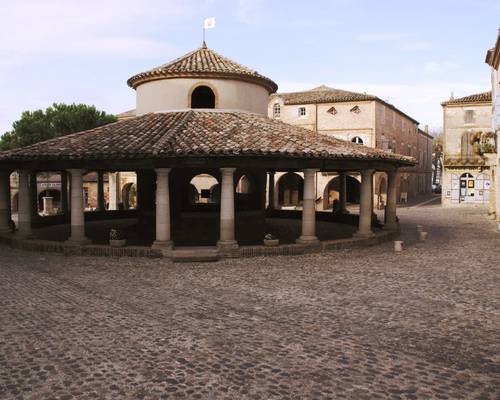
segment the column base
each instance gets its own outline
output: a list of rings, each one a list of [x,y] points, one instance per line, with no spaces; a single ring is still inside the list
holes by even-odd
[[[370,238],[375,236],[375,235],[372,231],[368,232],[360,232],[358,231],[354,233],[353,237],[358,238],[362,238],[360,239],[366,238]]]
[[[296,239],[296,243],[299,244],[301,244],[309,246],[319,245],[320,241],[319,240],[316,236],[300,236],[300,237]]]
[[[218,240],[217,245],[218,251],[220,256],[225,257],[238,257],[238,254],[239,246],[236,240]]]
[[[156,240],[158,241],[154,241],[151,247],[152,249],[159,250],[162,254],[162,255],[166,257],[171,257],[174,245],[173,247],[173,242],[171,241],[160,241]]]
[[[384,230],[398,230],[399,228],[399,224],[396,222],[392,223],[387,223],[381,228]]]
[[[69,245],[81,246],[85,246],[86,245],[91,244],[91,240],[85,237],[81,238],[74,238],[70,237],[65,243]]]

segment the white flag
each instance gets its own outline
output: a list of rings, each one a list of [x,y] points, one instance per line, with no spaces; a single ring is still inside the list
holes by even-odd
[[[204,29],[210,29],[215,27],[215,22],[216,24],[215,17],[209,17],[204,20]]]

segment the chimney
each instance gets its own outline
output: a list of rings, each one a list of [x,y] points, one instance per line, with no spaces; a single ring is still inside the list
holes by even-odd
[[[450,100],[454,100],[454,97],[453,90],[450,95]]]
[[[428,135],[429,133],[429,126],[427,125],[424,126],[424,130]]]

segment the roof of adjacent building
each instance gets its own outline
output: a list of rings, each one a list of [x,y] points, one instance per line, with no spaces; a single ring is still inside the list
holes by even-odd
[[[454,99],[450,99],[441,103],[442,106],[458,104],[457,105],[469,103],[487,103],[492,101],[492,91],[488,91],[484,92],[470,95],[459,98]]]
[[[136,116],[136,109],[130,109],[132,110],[128,110],[115,115],[117,118],[119,120],[131,118]]]
[[[341,140],[255,114],[240,112],[190,110],[173,112],[151,113],[113,123],[89,130],[49,140],[25,147],[0,153],[0,161],[61,160],[106,160],[155,159],[218,156],[266,156],[327,159],[376,160],[395,162],[411,166],[414,162],[413,158],[399,155]]]
[[[233,79],[249,81],[256,83],[266,88],[270,93],[274,93],[278,88],[275,82],[259,73],[225,57],[208,48],[204,42],[201,47],[178,58],[172,61],[147,71],[135,75],[128,79],[127,84],[134,89],[142,83],[154,80],[172,78],[199,77],[229,79]]]
[[[485,62],[493,68],[495,69],[499,68],[500,64],[500,30],[499,28],[497,35],[495,46],[487,51]]]
[[[409,119],[418,124],[418,121],[400,110],[393,105],[385,101],[374,95],[354,92],[333,88],[322,84],[321,86],[305,91],[281,93],[276,93],[271,96],[273,98],[282,98],[285,105],[315,104],[326,103],[346,102],[359,101],[378,101]]]

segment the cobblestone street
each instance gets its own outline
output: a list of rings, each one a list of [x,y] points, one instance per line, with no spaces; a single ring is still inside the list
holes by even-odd
[[[494,232],[494,224],[478,209],[443,209],[436,204],[398,210],[404,228],[405,252],[393,254],[391,242],[377,247],[293,257],[253,258],[202,264],[177,264],[155,259],[68,258],[61,255],[24,252],[0,246],[0,398],[5,399],[400,399],[500,399],[500,234]],[[416,224],[422,224],[429,233],[429,242],[417,242]]]

